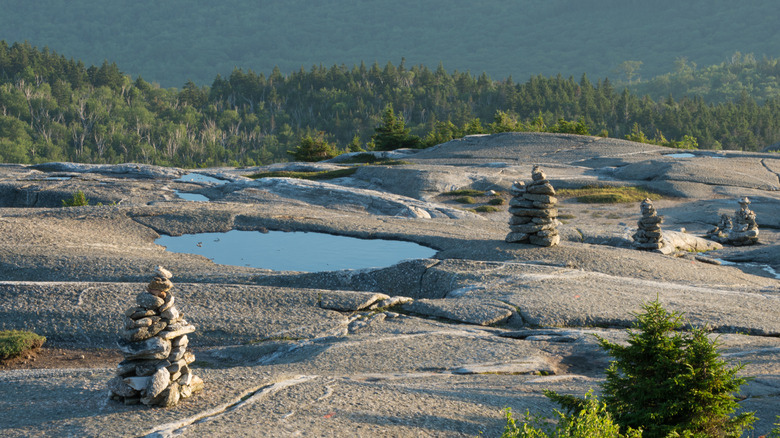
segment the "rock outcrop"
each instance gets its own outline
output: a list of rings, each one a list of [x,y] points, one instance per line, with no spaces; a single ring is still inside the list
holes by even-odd
[[[556,207],[557,201],[554,188],[548,181],[544,172],[539,166],[534,166],[532,173],[532,182],[526,187],[522,181],[515,181],[510,190],[513,197],[510,201],[509,211],[512,215],[509,222],[510,231],[505,240],[509,243],[518,243],[527,242],[535,245],[547,247],[557,245],[561,240],[556,228],[558,211]]]
[[[136,302],[137,306],[129,308],[124,314],[124,326],[117,344],[125,359],[118,366],[115,377],[108,384],[112,399],[129,404],[142,403],[149,406],[171,407],[203,388],[203,381],[192,373],[190,365],[195,359],[194,355],[187,350],[188,340],[187,334],[194,332],[196,328],[187,322],[175,306],[170,272],[159,265],[156,272],[157,276],[148,284],[147,291],[137,295]]]

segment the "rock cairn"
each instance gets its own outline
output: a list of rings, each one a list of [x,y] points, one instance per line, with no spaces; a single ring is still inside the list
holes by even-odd
[[[728,243],[736,246],[751,245],[758,242],[759,231],[755,212],[749,209],[750,200],[746,197],[744,197],[738,201],[740,209],[736,211],[732,227],[728,234]]]
[[[535,245],[547,247],[557,245],[561,240],[556,228],[558,211],[556,207],[557,200],[553,186],[549,183],[543,170],[538,166],[534,166],[532,173],[532,182],[527,186],[521,181],[515,181],[509,191],[513,197],[509,203],[511,216],[509,221],[510,231],[505,240],[510,243],[518,243],[527,242]]]
[[[759,232],[755,213],[749,209],[750,200],[745,196],[737,202],[740,204],[740,209],[736,211],[733,220],[725,214],[721,215],[720,221],[717,226],[707,232],[708,238],[724,244],[730,244],[736,246],[752,245],[758,242],[758,238]]]
[[[731,219],[727,214],[722,214],[719,222],[717,226],[707,232],[707,236],[711,239],[719,242],[724,243],[728,241],[728,235],[731,231],[733,226]]]
[[[188,340],[187,334],[194,332],[196,328],[187,322],[174,305],[173,284],[170,280],[171,273],[159,265],[155,277],[149,284],[146,291],[136,295],[136,306],[128,309],[124,314],[124,328],[117,343],[125,359],[118,366],[115,377],[108,382],[112,399],[129,404],[141,403],[150,406],[173,407],[181,400],[203,389],[203,381],[193,374],[189,366],[195,359],[194,355],[187,350]]]
[[[660,224],[663,223],[663,216],[658,216],[655,207],[650,199],[646,198],[641,204],[641,212],[642,216],[638,222],[638,230],[633,235],[633,246],[642,250],[659,250],[664,247],[663,239],[663,235]]]

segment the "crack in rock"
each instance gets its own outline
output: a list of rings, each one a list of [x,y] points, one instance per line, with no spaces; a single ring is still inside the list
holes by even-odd
[[[294,378],[259,387],[245,392],[240,396],[227,403],[218,406],[210,410],[202,412],[181,420],[161,425],[150,431],[146,432],[141,436],[144,438],[167,438],[183,434],[186,428],[196,423],[202,423],[214,420],[224,414],[255,403],[280,391],[289,387],[310,381],[318,377],[315,375],[301,375]]]

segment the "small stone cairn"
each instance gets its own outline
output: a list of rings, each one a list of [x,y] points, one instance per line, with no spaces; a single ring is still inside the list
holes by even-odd
[[[729,243],[736,246],[751,245],[758,242],[759,231],[755,212],[749,209],[750,200],[746,197],[744,197],[738,201],[741,208],[735,212],[734,225],[729,234]]]
[[[728,235],[732,229],[733,225],[731,218],[726,214],[722,214],[719,222],[717,226],[707,232],[707,236],[711,239],[721,243],[726,243],[728,240]]]
[[[663,235],[660,224],[664,221],[663,216],[658,216],[655,207],[650,199],[646,198],[641,204],[641,212],[642,216],[638,222],[638,229],[633,235],[633,244],[637,249],[646,250],[660,250],[664,247],[663,239]]]
[[[112,399],[129,404],[143,403],[148,406],[172,407],[176,405],[180,399],[187,398],[204,387],[203,380],[193,374],[189,366],[195,359],[194,355],[187,350],[188,340],[187,334],[194,332],[196,328],[187,322],[174,305],[174,297],[171,291],[173,284],[170,280],[171,273],[159,265],[155,277],[149,284],[146,291],[136,295],[136,306],[128,309],[124,314],[124,328],[117,343],[125,359],[118,366],[115,377],[108,382]]]
[[[527,186],[521,181],[515,181],[509,191],[513,196],[509,204],[509,211],[512,215],[509,221],[510,231],[505,240],[509,243],[517,243],[528,242],[534,245],[549,247],[559,244],[560,238],[556,228],[558,211],[556,207],[557,200],[553,186],[549,183],[543,170],[538,166],[534,166],[532,173],[532,182]]]

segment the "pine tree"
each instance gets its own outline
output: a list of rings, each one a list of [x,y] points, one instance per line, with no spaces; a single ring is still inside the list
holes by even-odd
[[[375,128],[375,133],[372,137],[376,146],[376,150],[383,151],[389,151],[401,148],[418,148],[423,145],[419,137],[410,135],[410,130],[406,128],[403,118],[400,116],[396,117],[392,105],[387,105],[382,116],[382,124]]]
[[[728,369],[717,351],[718,342],[709,339],[705,330],[696,328],[686,334],[676,331],[682,328],[681,316],[676,313],[668,313],[657,300],[644,306],[644,313],[638,314],[634,329],[629,331],[628,347],[600,338],[600,345],[615,358],[606,372],[603,398],[615,420],[622,427],[643,428],[645,438],[663,437],[676,433],[682,436],[707,437],[740,437],[743,428],[750,428],[755,419],[752,412],[730,417],[738,407],[734,394],[747,380],[736,375],[742,369],[741,365]]]

